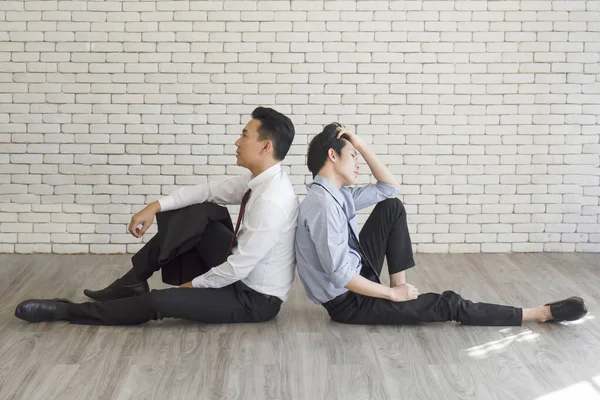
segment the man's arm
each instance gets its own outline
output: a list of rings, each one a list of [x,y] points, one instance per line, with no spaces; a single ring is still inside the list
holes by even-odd
[[[351,142],[354,147],[359,151],[369,166],[371,171],[377,180],[377,184],[370,184],[358,187],[348,188],[351,192],[355,203],[355,208],[357,211],[363,209],[386,199],[396,197],[400,192],[400,184],[389,170],[377,157],[364,141],[345,128],[339,128],[338,139],[342,136]]]
[[[206,202],[212,202],[223,205],[232,204],[240,204],[244,193],[247,189],[247,184],[251,177],[251,173],[246,174],[230,178],[223,181],[183,187],[166,196],[159,199],[160,207],[160,211],[166,211],[183,208],[190,205]]]
[[[377,181],[387,183],[394,186],[399,189],[400,188],[400,184],[384,163],[380,161],[373,151],[368,146],[363,140],[349,130],[344,128],[339,128],[338,139],[343,135],[345,135],[353,146],[357,149],[365,160]]]
[[[151,203],[132,217],[128,229],[133,236],[140,238],[152,224],[155,216],[158,212],[179,209],[190,205],[209,201],[221,204],[239,204],[247,188],[247,182],[251,179],[251,174],[245,174],[216,183],[210,183],[183,187],[160,199]]]
[[[395,302],[399,302],[413,300],[417,298],[419,294],[418,290],[413,286],[407,283],[392,287],[388,287],[378,283],[369,280],[357,274],[355,274],[345,287],[351,291],[366,296],[387,299]]]
[[[238,244],[234,249],[233,254],[229,256],[225,262],[211,269],[206,273],[192,280],[192,288],[218,288],[223,287],[245,278],[256,266],[259,261],[266,256],[280,238],[283,231],[290,222],[290,217],[279,205],[260,197],[252,206],[260,211],[245,215],[247,219],[244,223],[244,230],[237,240]]]
[[[360,261],[357,257],[350,253],[348,242],[344,237],[343,233],[346,227],[345,217],[336,214],[336,210],[330,205],[324,204],[321,206],[316,206],[309,210],[303,220],[299,222],[305,224],[311,240],[315,247],[317,256],[320,264],[329,281],[337,288],[343,288],[352,278]]]
[[[315,246],[319,261],[330,282],[337,288],[344,287],[356,293],[371,297],[383,298],[396,302],[415,299],[418,295],[418,291],[414,286],[405,283],[392,288],[371,281],[355,273],[359,260],[350,253],[349,245],[342,232],[347,228],[344,216],[338,216],[333,208],[325,205],[312,209],[303,222],[307,225],[311,240]]]

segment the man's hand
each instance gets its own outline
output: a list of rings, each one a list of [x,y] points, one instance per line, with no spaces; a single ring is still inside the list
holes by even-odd
[[[379,160],[375,154],[364,141],[345,127],[339,127],[337,137],[339,140],[343,134],[349,141],[352,144],[365,160],[374,176],[378,182],[384,182],[400,188],[400,184],[397,180],[384,164]]]
[[[128,229],[129,231],[134,237],[139,238],[143,235],[152,224],[153,223],[155,214],[160,211],[160,204],[156,201],[147,206],[136,214],[132,216]]]
[[[181,285],[180,284],[180,288],[193,288],[192,283],[192,281],[190,281],[185,283]]]
[[[394,302],[401,302],[413,300],[417,299],[419,293],[417,288],[410,284],[405,283],[391,288],[390,287],[391,293],[390,300]]]
[[[349,141],[360,153],[362,148],[366,145],[363,139],[360,138],[347,128],[343,127],[339,127],[338,132],[337,139],[340,139],[344,134],[348,139]]]

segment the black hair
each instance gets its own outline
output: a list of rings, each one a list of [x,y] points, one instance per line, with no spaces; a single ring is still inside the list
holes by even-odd
[[[347,143],[343,139],[349,140],[347,136],[343,135],[338,139],[337,137],[339,133],[338,128],[344,127],[340,124],[335,122],[329,124],[324,127],[322,132],[315,136],[311,141],[308,148],[307,159],[307,165],[314,178],[324,166],[328,157],[329,149],[333,149],[336,153],[341,156],[341,152]]]
[[[259,140],[269,140],[273,142],[275,158],[279,160],[283,160],[287,154],[295,136],[295,129],[291,120],[286,116],[271,108],[261,107],[257,107],[252,113],[252,118],[258,120],[261,124],[258,130]]]

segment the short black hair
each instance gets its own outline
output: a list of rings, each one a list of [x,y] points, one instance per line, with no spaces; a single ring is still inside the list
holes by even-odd
[[[341,152],[347,143],[343,139],[348,139],[346,135],[342,135],[338,140],[338,128],[344,127],[340,124],[335,122],[325,126],[322,132],[315,136],[311,141],[308,148],[307,159],[307,165],[314,178],[324,166],[328,156],[329,149],[333,149],[336,153],[341,156]]]
[[[274,156],[280,161],[284,159],[287,154],[295,136],[295,129],[291,120],[286,116],[271,108],[261,107],[257,107],[252,113],[252,118],[261,122],[258,132],[260,140],[272,140],[274,147]]]

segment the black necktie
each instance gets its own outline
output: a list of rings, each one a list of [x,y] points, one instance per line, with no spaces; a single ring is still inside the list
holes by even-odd
[[[234,243],[240,227],[241,222],[245,212],[245,208],[248,201],[251,193],[251,189],[248,189],[248,190],[244,195],[242,199],[241,205],[237,221],[233,236],[228,250],[226,256],[228,256],[229,255]]]
[[[351,220],[347,218],[349,233],[354,239],[358,248],[359,254],[363,263],[363,266],[368,266],[374,274],[380,284],[380,279],[379,275],[375,269],[374,265],[372,265],[370,260],[366,255],[366,254],[363,249],[358,238],[355,234],[351,225],[350,221]],[[349,247],[351,247],[350,244],[349,242]]]

